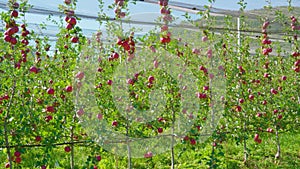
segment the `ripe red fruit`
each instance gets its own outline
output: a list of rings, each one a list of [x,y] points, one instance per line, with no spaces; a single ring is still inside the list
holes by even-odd
[[[240,98],[242,99],[239,99],[239,103],[242,103],[240,104],[244,103],[244,99]]]
[[[17,39],[14,37],[12,37],[10,41],[11,44],[14,45],[17,43]]]
[[[53,88],[49,88],[48,90],[47,88],[47,93],[50,95],[54,95],[54,89]]]
[[[237,105],[235,110],[238,112],[241,112],[242,111],[242,107],[238,105],[238,107]]]
[[[119,54],[115,52],[114,51],[111,55],[112,58],[114,59],[118,59],[119,58]]]
[[[151,158],[153,156],[152,152],[146,152],[148,153],[144,154],[144,158]]]
[[[84,113],[84,111],[81,107],[77,112],[78,117],[79,116],[82,116]]]
[[[157,129],[158,133],[162,133],[163,132],[163,128],[159,128]]]
[[[1,98],[4,100],[8,100],[9,98],[10,97],[6,94]]]
[[[35,141],[40,142],[42,138],[40,137],[42,136],[36,136],[35,139]]]
[[[171,40],[172,39],[168,36],[164,37],[162,37],[161,36],[160,41],[162,44],[166,44],[170,42]]]
[[[294,57],[300,56],[300,52],[293,52],[292,55]]]
[[[260,144],[262,141],[261,139],[257,139],[257,141],[256,142]]]
[[[255,134],[254,139],[256,142],[259,138],[259,134]]]
[[[65,152],[70,152],[71,150],[72,149],[68,146],[67,146],[64,148]]]
[[[10,163],[6,163],[5,166],[5,168],[10,168]]]
[[[21,163],[22,159],[20,157],[16,157],[15,162],[17,163]]]
[[[275,89],[271,88],[273,89],[270,90],[273,95],[274,93],[274,95],[278,93]]]
[[[257,116],[258,117],[262,117],[262,113],[257,113],[256,117]]]
[[[12,6],[14,6],[12,7],[16,9],[19,8],[19,3],[15,2],[15,4],[14,2]]]
[[[55,110],[53,106],[47,106],[46,109],[47,112],[53,112],[51,113],[55,112]]]
[[[46,116],[46,120],[45,118],[46,122],[47,122],[51,121],[53,118],[51,115]]]
[[[101,161],[101,156],[99,155],[96,156],[97,161]]]
[[[195,145],[196,144],[196,140],[194,139],[190,139],[190,143],[191,145]]]
[[[117,127],[118,123],[117,121],[113,121],[112,124],[112,126]]]
[[[11,12],[11,17],[13,17],[17,18],[18,16],[18,11],[14,10]]]
[[[262,28],[265,29],[269,26],[270,22],[269,24],[269,21],[265,21],[267,22],[264,22]]]
[[[267,132],[272,133],[273,131],[273,129],[271,128],[267,128]]]
[[[69,23],[69,24],[66,25],[66,29],[71,30],[73,27],[73,25]]]
[[[268,73],[264,73],[264,77],[267,78],[269,77],[269,74]]]
[[[64,0],[64,3],[68,5],[71,3],[71,0]]]
[[[101,120],[103,119],[103,115],[102,114],[98,114],[97,117],[100,121]]]
[[[133,79],[127,79],[127,84],[129,84],[133,85],[134,83]]]
[[[5,34],[4,39],[6,42],[10,42],[12,37],[8,35],[6,35]]]
[[[18,151],[17,150],[14,154],[15,157],[20,157],[21,155],[22,154]]]
[[[41,169],[46,169],[47,168],[44,164],[43,166],[42,164]]]
[[[85,75],[84,72],[81,72],[81,71],[77,73],[75,77],[79,79],[80,80],[85,77],[83,76]]]
[[[68,86],[65,88],[66,92],[72,92],[73,89],[72,86]]]
[[[68,23],[70,23],[72,25],[76,25],[77,22],[75,18],[73,17],[71,18],[69,18]]]
[[[77,43],[79,40],[79,38],[77,37],[72,37],[71,40],[72,43]]]
[[[107,83],[108,85],[112,85],[112,80],[108,80]]]
[[[37,74],[38,73],[38,69],[34,66],[33,66],[31,67],[30,68],[30,72]]]
[[[288,78],[286,76],[282,76],[281,80],[282,79],[284,81]]]
[[[278,119],[282,119],[283,115],[281,114],[279,114],[278,117]]]
[[[129,46],[128,42],[124,42],[123,41],[122,46],[124,49],[124,50],[129,51],[130,49],[130,44]]]
[[[149,76],[148,78],[148,82],[152,84],[155,79],[153,76]]]
[[[250,100],[253,100],[254,99],[254,95],[250,94],[249,97]]]

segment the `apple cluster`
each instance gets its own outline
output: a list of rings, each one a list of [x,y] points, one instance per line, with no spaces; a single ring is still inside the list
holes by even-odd
[[[270,46],[272,42],[271,41],[268,36],[267,31],[267,29],[270,23],[271,22],[267,21],[263,23],[262,30],[263,39],[262,40],[262,46],[263,52],[262,50],[263,55],[270,55],[268,54],[272,52],[272,47]]]
[[[159,0],[159,2],[158,2],[160,6],[160,12],[163,16],[163,19],[164,23],[161,27],[161,33],[162,33],[160,38],[160,42],[163,44],[167,44],[170,43],[171,39],[171,32],[169,32],[168,24],[171,20],[172,22],[172,16],[170,14],[171,12],[169,7],[168,6],[168,0]]]
[[[124,18],[126,15],[126,13],[122,11],[122,7],[123,8],[125,3],[124,0],[115,0],[116,9],[115,7],[114,12],[117,18]]]
[[[14,3],[13,3],[11,7],[12,9],[9,20],[6,20],[6,27],[5,25],[6,31],[4,33],[4,40],[12,45],[16,45],[18,41],[17,38],[18,36],[15,34],[19,32],[19,29],[18,24],[16,24],[15,18],[18,18],[19,14],[17,10],[19,8],[19,4],[16,2]]]

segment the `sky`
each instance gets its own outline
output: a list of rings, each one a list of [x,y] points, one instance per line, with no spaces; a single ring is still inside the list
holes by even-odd
[[[141,2],[137,2],[137,4],[129,6],[130,11],[132,20],[138,20],[154,22],[155,19],[160,15],[159,13],[160,9],[158,4],[152,4]],[[77,7],[75,13],[87,14],[88,15],[96,16],[99,10],[98,5],[98,0],[78,0]],[[30,4],[35,5],[33,6],[49,9],[56,10],[59,4],[63,4],[63,0],[28,0]],[[238,10],[240,6],[236,3],[240,0],[215,0],[215,2],[211,5],[216,8],[234,10]],[[244,0],[247,2],[247,6],[246,10],[257,9],[263,8],[267,4],[266,0]],[[87,29],[97,30],[99,28],[99,24],[93,20],[86,20],[80,20],[79,24],[82,28]],[[43,16],[31,15],[28,14],[27,21],[31,23],[40,23],[44,22],[49,25],[55,25],[46,21],[47,14]],[[209,5],[208,0],[174,0],[174,2],[180,2],[198,5]],[[284,6],[288,5],[287,0],[267,0],[271,2],[272,6]],[[174,11],[171,13],[175,16],[179,17],[185,13],[183,12]],[[300,0],[292,0],[292,6],[300,6]],[[110,4],[114,2],[113,0],[103,0],[106,5]],[[113,11],[105,11],[113,17]],[[200,16],[190,15],[196,20]],[[149,29],[142,27],[145,31],[153,28],[148,26]],[[0,0],[0,2],[4,3],[8,0]],[[50,28],[54,30],[55,32],[55,28]],[[184,19],[183,17],[180,18]]]

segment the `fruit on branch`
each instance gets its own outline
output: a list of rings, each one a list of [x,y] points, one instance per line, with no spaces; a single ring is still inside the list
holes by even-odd
[[[101,161],[101,156],[99,155],[97,155],[96,158],[97,161]]]
[[[47,92],[49,95],[54,95],[54,91],[55,92],[53,88],[49,88],[48,87]]]
[[[66,153],[67,151],[67,153],[71,151],[71,150],[70,146],[66,146],[64,149]]]
[[[71,40],[72,43],[78,43],[79,39],[76,35],[75,37],[72,37]]]
[[[73,87],[69,85],[70,86],[66,86],[65,91],[68,92],[72,92],[73,88]]]
[[[118,123],[115,119],[112,123],[113,128],[114,127],[117,127],[118,125]]]
[[[85,75],[84,72],[81,71],[79,72],[75,75],[76,78],[80,80],[84,78]]]
[[[14,10],[11,12],[11,17],[17,18],[18,16],[18,11]]]
[[[64,3],[68,5],[71,4],[71,0],[64,0]]]

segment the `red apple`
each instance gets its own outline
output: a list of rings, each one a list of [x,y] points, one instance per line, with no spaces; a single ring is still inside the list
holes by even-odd
[[[163,132],[163,128],[159,128],[157,129],[158,133],[162,133]]]
[[[278,93],[275,89],[271,88],[273,89],[270,90],[273,95],[274,93],[274,95]]]
[[[55,92],[53,88],[49,88],[48,87],[47,92],[49,95],[54,95],[54,91]]]
[[[113,80],[109,80],[108,79],[107,84],[111,86],[113,82],[111,81]]]
[[[15,157],[20,157],[21,155],[22,154],[18,151],[17,150],[14,154]]]
[[[72,92],[73,89],[72,86],[66,86],[66,89],[65,87],[66,92]]]
[[[40,136],[36,136],[35,139],[36,142],[40,142],[42,139],[42,137]]]
[[[119,54],[115,52],[114,51],[111,55],[112,58],[114,59],[118,59],[119,58]]]
[[[149,76],[148,78],[148,82],[152,84],[155,79],[153,76]]]
[[[254,95],[250,94],[249,97],[250,100],[253,100],[254,99]]]
[[[68,5],[71,3],[71,0],[64,0],[64,3]]]
[[[5,166],[5,168],[10,168],[10,163],[6,163]]]
[[[79,38],[75,36],[76,37],[72,37],[71,40],[72,43],[78,43],[79,39]]]
[[[47,122],[48,122],[52,120],[54,118],[50,115],[48,115],[48,117],[47,115],[45,119],[46,121]]]
[[[133,85],[134,84],[134,80],[132,79],[127,79],[127,84],[129,84]]]
[[[113,121],[112,124],[112,126],[117,127],[118,123],[117,121]]]
[[[81,107],[77,112],[78,117],[79,116],[82,116],[84,113],[84,111]]]
[[[44,164],[43,166],[42,164],[41,169],[46,169],[47,168]]]
[[[18,11],[14,10],[11,12],[11,17],[13,17],[17,18],[18,16]]]
[[[71,148],[68,146],[67,145],[64,149],[66,153],[67,151],[67,153],[71,151]]]
[[[194,139],[190,139],[190,143],[191,145],[195,145],[196,144],[196,140]]]
[[[15,162],[19,164],[20,162],[21,164],[22,159],[20,157],[16,157]]]
[[[73,18],[69,18],[68,23],[69,23],[74,26],[75,24],[76,26],[77,20],[76,22],[76,18],[72,17]]]
[[[103,115],[99,113],[98,115],[97,113],[97,117],[100,121],[101,120],[103,119]]]
[[[69,23],[66,25],[66,29],[71,30],[73,27],[73,25]]]
[[[256,142],[259,138],[259,134],[255,134],[254,139]]]
[[[30,69],[30,72],[37,74],[38,73],[38,69],[34,66],[30,67],[29,71]]]
[[[146,152],[148,153],[144,154],[144,158],[151,158],[153,156],[152,152]]]
[[[85,74],[83,73],[85,72],[81,72],[81,71],[77,73],[75,77],[79,79],[79,80],[83,79]]]
[[[237,105],[235,110],[238,112],[241,112],[242,111],[242,107],[238,105],[238,107]]]
[[[96,158],[97,161],[101,161],[101,156],[99,155],[97,155]]]
[[[258,112],[256,116],[258,117],[262,117],[262,113],[259,112],[259,114]]]

